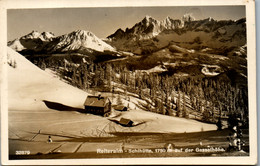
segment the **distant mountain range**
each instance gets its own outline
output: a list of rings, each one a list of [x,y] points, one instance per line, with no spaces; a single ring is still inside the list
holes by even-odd
[[[83,30],[77,30],[67,34],[55,37],[53,33],[49,32],[46,32],[40,33],[36,31],[32,31],[32,32],[20,38],[13,41],[8,42],[8,46],[19,52],[30,53],[62,53],[82,51],[83,50],[88,52],[99,51],[97,52],[110,51],[115,51],[115,48],[114,48],[97,37],[91,32]]]
[[[185,15],[180,19],[175,20],[169,17],[168,17],[162,21],[158,21],[150,16],[146,16],[141,22],[137,23],[131,28],[126,28],[126,30],[119,29],[113,34],[107,37],[110,44],[120,50],[126,51],[133,52],[137,54],[142,54],[146,52],[153,52],[157,50],[167,46],[172,43],[177,44],[182,47],[193,49],[213,48],[220,48],[224,49],[232,47],[237,47],[242,46],[246,44],[246,19],[244,18],[235,21],[231,20],[227,20],[217,21],[212,18],[208,18],[203,20],[197,20],[189,15]]]
[[[135,24],[132,28],[128,29],[128,27],[124,32],[121,28],[119,29],[113,34],[107,37],[109,39],[116,40],[124,38],[135,40],[141,40],[148,39],[152,38],[156,36],[164,30],[168,30],[179,29],[183,27],[184,23],[183,21],[179,20],[174,20],[169,17],[162,21],[161,22],[155,19],[150,16],[146,16],[141,22]]]
[[[220,49],[230,51],[237,49],[246,44],[246,19],[244,18],[235,21],[231,20],[225,20],[219,21],[209,18],[202,20],[197,20],[189,15],[185,15],[180,19],[174,19],[167,17],[161,21],[156,20],[150,16],[146,16],[144,19],[137,23],[131,28],[126,28],[126,30],[119,29],[114,33],[108,36],[106,40],[101,40],[91,32],[83,30],[77,30],[70,33],[59,36],[54,36],[54,34],[50,32],[45,32],[41,33],[34,31],[18,39],[8,42],[8,46],[23,54],[43,53],[46,54],[58,53],[77,52],[83,53],[102,52],[106,51],[111,52],[121,51],[130,52],[137,54],[145,54],[157,51],[161,49],[172,45],[176,45],[179,47],[201,51],[202,50],[218,50]]]

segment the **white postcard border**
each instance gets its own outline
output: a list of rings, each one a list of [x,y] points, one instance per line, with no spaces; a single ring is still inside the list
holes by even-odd
[[[19,1],[0,1],[1,13],[1,29],[0,34],[1,38],[0,43],[2,73],[1,82],[1,157],[3,165],[79,165],[84,165],[89,164],[93,165],[108,164],[122,165],[127,164],[204,164],[215,164],[230,164],[235,165],[252,164],[256,164],[257,158],[257,129],[256,84],[256,50],[255,27],[255,2],[252,0],[213,0],[209,1],[201,0],[203,1],[188,0],[184,1],[172,0],[173,1],[165,0],[158,1],[152,0],[141,0],[143,1],[135,0],[130,1],[122,0],[116,0],[110,1],[102,0],[98,1],[92,0],[88,0],[84,1],[80,0],[48,0],[42,1],[23,0]],[[246,5],[247,36],[248,60],[248,84],[249,110],[250,156],[246,157],[178,157],[172,158],[135,158],[105,159],[64,159],[46,160],[48,159],[40,160],[8,160],[8,112],[7,105],[8,107],[7,94],[7,80],[5,79],[7,75],[6,66],[6,56],[7,30],[6,15],[7,9],[36,8],[48,8],[77,7],[120,7],[131,6],[135,7],[140,6],[211,6],[214,5]]]

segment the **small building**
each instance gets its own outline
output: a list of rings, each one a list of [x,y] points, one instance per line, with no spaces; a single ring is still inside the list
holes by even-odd
[[[133,121],[129,119],[123,118],[121,118],[119,122],[119,124],[125,127],[129,127],[133,126]]]
[[[115,110],[120,111],[127,111],[129,109],[123,105],[118,105],[114,107]]]
[[[84,104],[86,112],[89,113],[97,115],[105,116],[109,116],[111,112],[111,102],[108,97],[104,97],[100,95],[96,96],[88,96],[86,99]]]

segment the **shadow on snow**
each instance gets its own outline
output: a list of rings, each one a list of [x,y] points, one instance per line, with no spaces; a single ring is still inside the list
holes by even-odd
[[[48,108],[60,111],[74,111],[81,112],[81,113],[85,112],[85,109],[72,107],[71,106],[67,106],[60,103],[48,101],[47,100],[43,100],[43,101]]]

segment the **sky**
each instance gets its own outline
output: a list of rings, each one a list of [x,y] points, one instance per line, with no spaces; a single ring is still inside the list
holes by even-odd
[[[116,7],[74,8],[59,8],[37,9],[7,9],[7,26],[8,30],[7,37],[8,41],[13,40],[29,33],[33,30],[41,32],[48,31],[52,32],[57,36],[69,33],[75,30],[85,30],[93,32],[98,38],[105,38],[113,33],[120,28],[124,30],[128,27],[129,28],[133,27],[138,22],[140,22],[147,14],[160,21],[169,16],[174,19],[180,19],[185,14],[190,13],[198,20],[210,17],[214,18],[216,20],[230,20],[228,19],[236,20],[245,17],[245,6],[203,6],[183,7],[177,6],[179,7]]]

